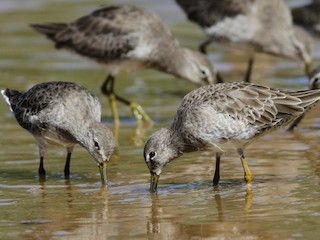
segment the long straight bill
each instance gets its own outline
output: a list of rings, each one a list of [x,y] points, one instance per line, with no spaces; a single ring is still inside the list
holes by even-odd
[[[108,162],[106,161],[104,161],[98,165],[100,173],[102,185],[105,186],[106,186],[107,182],[107,168]]]
[[[151,173],[150,189],[150,192],[153,193],[157,191],[158,179],[159,181],[160,175],[157,175],[156,173]]]

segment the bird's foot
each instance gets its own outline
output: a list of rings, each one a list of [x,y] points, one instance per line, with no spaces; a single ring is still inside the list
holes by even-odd
[[[148,115],[143,109],[140,105],[134,102],[133,102],[131,103],[130,104],[131,109],[133,113],[133,114],[138,121],[142,121],[150,123],[152,123],[152,121],[150,117]]]

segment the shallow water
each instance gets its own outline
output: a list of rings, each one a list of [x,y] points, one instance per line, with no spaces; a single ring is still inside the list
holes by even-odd
[[[254,177],[252,192],[246,191],[241,163],[236,153],[230,152],[223,157],[221,165],[221,187],[215,191],[211,186],[214,169],[213,155],[209,152],[194,153],[182,156],[167,167],[161,177],[158,194],[149,194],[149,175],[142,156],[143,143],[152,132],[161,127],[169,124],[183,95],[195,86],[158,72],[150,70],[119,76],[116,87],[121,94],[140,103],[155,121],[151,129],[140,129],[126,107],[119,105],[121,124],[118,135],[118,150],[113,156],[108,167],[109,189],[100,189],[99,171],[90,155],[81,147],[76,147],[71,163],[71,180],[64,180],[63,171],[66,152],[61,148],[49,150],[45,157],[46,181],[38,180],[38,151],[31,135],[19,127],[4,101],[0,101],[0,239],[194,239],[315,239],[319,236],[320,206],[320,152],[319,147],[320,125],[319,106],[310,112],[302,123],[299,131],[293,134],[280,130],[258,140],[246,150],[249,165]],[[77,82],[98,95],[103,105],[103,120],[114,128],[107,100],[100,92],[100,85],[106,72],[102,67],[92,62],[66,52],[55,50],[50,42],[30,29],[27,23],[50,21],[68,21],[85,14],[102,4],[111,3],[107,1],[96,1],[2,0],[0,4],[0,88],[8,87],[24,90],[40,82],[61,80]],[[306,88],[307,79],[303,75],[303,68],[299,63],[258,54],[254,69],[253,82],[283,88]],[[185,17],[173,1],[120,0],[116,2],[142,5],[160,15],[183,45],[196,49],[197,44],[205,38],[202,32],[194,25],[185,21]],[[240,52],[228,51],[220,46],[213,45],[210,56],[227,81],[241,81],[245,70],[247,57]],[[315,65],[319,63],[320,53],[315,50]],[[290,1],[291,4],[298,4],[302,1]],[[318,40],[316,46],[320,49]]]

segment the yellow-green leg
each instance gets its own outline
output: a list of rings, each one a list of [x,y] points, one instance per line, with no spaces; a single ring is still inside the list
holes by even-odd
[[[114,118],[114,124],[118,126],[120,122],[116,103],[116,98],[115,94],[112,93],[108,95],[109,101],[110,106],[112,114]]]
[[[132,112],[135,117],[138,121],[152,122],[151,118],[148,115],[143,109],[140,105],[134,102],[131,102],[117,95],[114,91],[114,76],[110,74],[109,74],[101,87],[102,92],[108,96],[111,108],[112,113],[114,117],[115,123],[118,124],[119,122],[119,117],[116,104],[116,101],[119,101],[131,107]]]
[[[247,188],[246,192],[245,201],[245,210],[249,210],[252,204],[253,198],[252,190],[251,188]]]
[[[312,70],[312,64],[310,63],[305,63],[305,72],[308,78],[309,77],[310,77]]]
[[[247,188],[251,188],[252,186],[252,175],[247,163],[247,162],[244,156],[243,151],[242,149],[239,149],[237,150],[240,156],[241,161],[244,171],[244,176],[247,186]]]
[[[131,102],[130,105],[131,109],[133,114],[137,120],[143,120],[147,122],[152,122],[151,118],[148,115],[141,106],[141,105],[138,104],[134,102]]]

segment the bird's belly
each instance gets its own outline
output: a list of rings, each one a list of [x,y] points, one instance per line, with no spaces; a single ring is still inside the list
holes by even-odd
[[[228,47],[232,47],[239,48],[248,52],[252,54],[253,52],[258,50],[251,41],[255,38],[255,35],[259,29],[259,25],[254,23],[248,26],[247,21],[250,21],[246,16],[240,15],[234,18],[226,17],[221,21],[215,24],[210,27],[204,29],[207,35],[215,41]]]
[[[228,152],[233,151],[239,148],[243,148],[245,146],[250,143],[250,140],[246,141],[244,140],[240,141],[236,141],[232,140],[229,141],[225,140],[227,141],[223,141],[216,143],[211,143],[209,147],[211,149],[215,152]]]
[[[54,132],[47,132],[43,134],[42,133],[41,139],[46,145],[53,146],[58,146],[65,147],[65,148],[74,146],[77,142],[71,139],[66,137],[61,134]]]
[[[129,73],[141,70],[147,67],[147,63],[146,65],[143,61],[136,59],[126,59],[124,60],[123,60],[115,62],[105,63],[109,72],[116,73],[121,72],[125,73]]]

